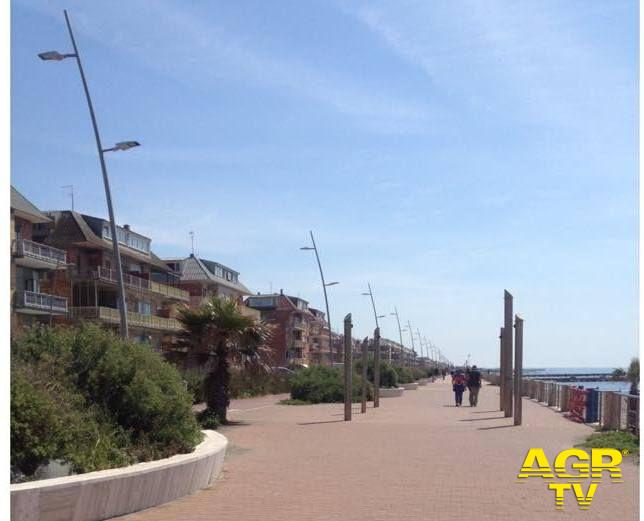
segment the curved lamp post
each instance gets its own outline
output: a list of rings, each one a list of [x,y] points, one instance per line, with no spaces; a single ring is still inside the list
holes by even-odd
[[[56,51],[46,51],[37,55],[44,61],[62,61],[68,58],[75,58],[77,63],[92,123],[102,174],[108,210],[113,249],[115,259],[118,283],[118,296],[120,319],[120,333],[125,340],[128,336],[127,311],[122,267],[117,233],[108,175],[104,157],[104,152],[123,151],[141,145],[136,141],[126,141],[117,143],[111,148],[103,149],[93,106],[90,95],[81,60],[67,12],[65,9],[64,14],[67,27],[74,52],[63,54]]]
[[[310,235],[312,243],[312,246],[305,246],[300,248],[300,250],[307,251],[314,251],[319,269],[324,296],[327,315],[327,318],[329,337],[330,366],[334,363],[334,358],[331,325],[329,306],[327,292],[327,287],[339,284],[338,281],[326,283],[324,277],[322,266],[320,261],[319,254],[312,231],[310,231]]]

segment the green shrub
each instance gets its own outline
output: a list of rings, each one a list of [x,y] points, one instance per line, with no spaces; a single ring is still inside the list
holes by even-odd
[[[176,369],[166,362],[146,345],[119,339],[114,334],[92,325],[85,325],[78,328],[58,328],[36,327],[12,344],[11,434],[12,440],[12,465],[29,474],[39,465],[50,459],[60,459],[71,464],[74,472],[84,472],[166,457],[176,453],[189,452],[201,439],[201,432],[191,409],[192,401]]]
[[[290,376],[282,374],[274,373],[259,370],[241,369],[237,368],[230,371],[230,390],[232,398],[245,398],[270,394],[275,394],[288,393],[290,390]]]
[[[382,388],[393,388],[398,387],[398,376],[393,365],[381,360],[380,365],[380,377],[379,386]],[[367,373],[368,382],[374,383],[375,365],[373,356],[370,356],[368,360]],[[362,374],[362,362],[360,359],[355,365],[356,371],[358,374]]]
[[[326,366],[315,366],[310,368],[299,370],[291,379],[291,399],[306,401],[312,403],[335,403],[344,401],[344,379],[342,370],[338,368],[334,368]],[[354,373],[352,381],[352,401],[360,401],[361,397],[362,379],[360,375]],[[373,400],[373,386],[369,383],[367,387],[367,399]]]
[[[193,404],[201,403],[205,401],[205,389],[204,385],[207,373],[204,369],[189,369],[187,370],[181,371],[182,378],[186,385],[187,390],[191,395]]]
[[[215,413],[210,409],[207,408],[199,413],[198,412],[197,419],[200,424],[204,429],[215,430],[221,425],[219,419]]]
[[[398,377],[398,382],[401,384],[411,383],[416,381],[415,375],[410,368],[405,367],[401,366],[397,366],[395,369]]]

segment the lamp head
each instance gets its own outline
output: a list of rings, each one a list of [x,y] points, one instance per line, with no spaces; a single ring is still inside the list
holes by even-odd
[[[115,144],[113,148],[113,150],[118,151],[123,151],[136,147],[140,146],[140,143],[136,141],[123,141],[125,142],[120,142]]]
[[[46,51],[48,52],[39,53],[38,56],[44,61],[61,61],[67,57],[67,56],[62,54],[57,51]]]

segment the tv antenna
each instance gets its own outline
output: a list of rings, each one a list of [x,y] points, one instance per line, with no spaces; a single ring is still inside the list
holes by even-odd
[[[74,186],[72,185],[65,185],[60,188],[62,189],[67,189],[69,190],[69,194],[71,198],[71,210],[74,211]]]

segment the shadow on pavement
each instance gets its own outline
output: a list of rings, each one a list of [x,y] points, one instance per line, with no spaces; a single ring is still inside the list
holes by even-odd
[[[499,426],[487,427],[483,427],[476,429],[479,430],[489,430],[503,428],[505,428],[518,427],[514,425],[501,425]]]
[[[340,420],[330,420],[311,422],[305,422],[299,423],[296,425],[309,425],[324,424],[333,423],[344,422],[344,419]]]
[[[484,418],[480,418],[462,419],[458,421],[478,421],[493,420],[502,419],[505,417],[503,416],[496,416],[494,417]]]

